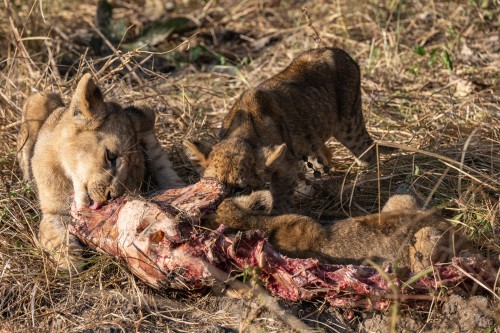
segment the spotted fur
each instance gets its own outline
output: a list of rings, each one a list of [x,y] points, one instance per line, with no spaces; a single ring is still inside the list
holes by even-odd
[[[296,57],[286,69],[252,89],[246,91],[241,95],[224,120],[220,134],[220,141],[212,147],[185,142],[186,153],[202,176],[215,176],[227,185],[229,191],[254,190],[262,189],[267,182],[271,182],[271,189],[275,202],[275,208],[286,207],[295,188],[299,164],[303,157],[316,156],[326,164],[330,162],[332,155],[324,143],[333,136],[349,149],[361,164],[368,164],[376,161],[376,153],[373,147],[374,142],[366,130],[361,107],[360,70],[358,65],[345,51],[335,48],[323,48],[307,51]]]

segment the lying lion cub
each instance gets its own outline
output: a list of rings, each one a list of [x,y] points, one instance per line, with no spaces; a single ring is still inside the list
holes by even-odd
[[[225,199],[214,213],[206,218],[206,225],[213,228],[223,224],[238,230],[258,229],[264,231],[272,244],[285,254],[295,257],[305,258],[310,257],[322,259],[335,264],[361,264],[370,259],[379,264],[396,262],[402,266],[410,266],[413,272],[420,271],[437,262],[445,262],[451,257],[465,250],[471,253],[476,253],[472,246],[464,237],[459,235],[451,225],[432,211],[420,211],[412,195],[396,195],[391,197],[380,214],[376,214],[337,221],[324,226],[310,217],[292,214],[272,216],[266,215],[272,210],[272,197],[269,191],[257,191],[249,195]]]
[[[319,162],[326,165],[330,162],[332,155],[324,143],[333,136],[349,149],[358,159],[359,163],[372,163],[376,161],[376,153],[372,146],[374,142],[366,130],[361,107],[360,72],[358,64],[343,50],[335,48],[322,48],[307,51],[297,56],[286,69],[252,89],[246,91],[241,95],[224,120],[220,134],[220,142],[212,147],[185,142],[186,153],[197,170],[203,177],[216,177],[225,184],[229,192],[262,189],[266,182],[271,182],[271,189],[275,202],[275,208],[286,208],[295,188],[299,162],[304,158],[310,156],[318,157]]]
[[[80,244],[74,236],[68,234],[66,225],[70,219],[69,210],[73,194],[77,209],[86,206],[98,208],[106,201],[120,196],[126,191],[137,191],[140,187],[147,173],[160,188],[167,189],[185,185],[173,170],[171,163],[166,157],[154,133],[155,114],[152,110],[130,107],[123,109],[117,104],[104,101],[101,91],[92,79],[90,74],[85,74],[79,82],[69,107],[65,107],[60,96],[52,93],[38,93],[29,97],[23,111],[21,131],[18,141],[18,159],[25,181],[34,180],[39,198],[43,217],[40,224],[39,237],[42,247],[52,253],[55,260],[61,268],[69,268],[76,264],[83,264],[78,259]]]

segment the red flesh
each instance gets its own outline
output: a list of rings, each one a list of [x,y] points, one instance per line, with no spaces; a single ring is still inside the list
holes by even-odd
[[[429,288],[446,287],[450,289],[466,281],[467,277],[460,268],[478,276],[487,283],[493,281],[495,276],[481,267],[487,267],[484,260],[476,258],[454,258],[452,263],[435,265],[435,274],[421,278],[409,288],[402,288],[404,282],[414,276],[407,268],[399,269],[397,274],[389,266],[384,273],[390,277],[390,282],[372,266],[336,265],[323,264],[314,259],[289,258],[278,253],[267,241],[260,231],[239,232],[235,237],[224,235],[224,225],[215,231],[207,230],[199,226],[201,216],[214,209],[223,198],[223,188],[219,182],[213,179],[203,179],[196,184],[180,189],[152,193],[146,198],[121,197],[98,210],[86,209],[73,213],[75,224],[69,230],[89,246],[123,259],[135,275],[153,288],[193,289],[212,285],[215,281],[206,264],[211,264],[226,272],[248,268],[257,268],[258,277],[269,291],[285,299],[296,301],[323,298],[333,306],[347,308],[386,309],[394,297],[391,286],[395,287],[399,295],[418,294],[429,294]]]

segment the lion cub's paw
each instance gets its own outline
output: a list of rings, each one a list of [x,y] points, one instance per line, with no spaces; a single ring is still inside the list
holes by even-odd
[[[83,246],[77,238],[69,233],[61,218],[63,217],[53,217],[49,215],[49,216],[43,218],[40,225],[39,238],[42,248],[48,252],[58,268],[61,269],[71,271],[81,271],[86,262],[82,257],[83,252],[85,251]]]
[[[412,271],[416,272],[425,269],[431,265],[438,262],[448,262],[453,257],[469,248],[469,244],[464,237],[461,237],[452,230],[445,231],[432,227],[424,227],[417,231],[414,236],[414,241],[409,248],[409,258]]]
[[[475,256],[479,254],[470,241],[452,229],[447,230],[443,230],[439,228],[431,227],[425,227],[420,229],[414,234],[414,238],[409,248],[409,258],[412,271],[416,272],[425,269],[435,263],[441,263],[450,261],[454,256]]]
[[[85,249],[78,241],[74,236],[70,235],[68,240],[66,241],[67,245],[61,246],[55,249],[51,252],[52,258],[59,269],[70,271],[82,272],[83,268],[86,263],[82,256]]]

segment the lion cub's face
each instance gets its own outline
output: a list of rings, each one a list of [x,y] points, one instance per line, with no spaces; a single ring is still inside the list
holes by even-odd
[[[183,143],[186,149],[186,153],[195,167],[202,177],[214,177],[219,179],[226,187],[228,194],[246,193],[263,188],[270,179],[271,174],[278,167],[286,152],[286,145],[282,145],[270,148],[254,148],[244,140],[237,138],[223,140],[212,147],[207,147],[200,144],[194,144],[187,141]]]
[[[132,191],[139,188],[144,176],[144,159],[137,137],[139,132],[151,127],[151,118],[137,110],[130,111],[124,110],[115,103],[104,102],[100,89],[94,83],[90,76],[84,76],[79,83],[70,107],[73,123],[67,125],[63,131],[63,140],[67,143],[63,145],[61,158],[65,170],[70,170],[70,178],[73,184],[77,209],[89,205],[93,208],[98,208],[107,200],[121,196],[127,189]]]
[[[106,122],[96,130],[80,131],[68,131],[68,144],[64,150],[68,156],[69,169],[74,170],[71,178],[74,182],[75,198],[78,208],[88,205],[98,208],[103,202],[122,195],[127,189],[132,191],[139,188],[144,175],[144,169],[140,166],[144,165],[143,156],[138,145],[133,125],[128,118],[118,117],[116,113],[109,115]]]

